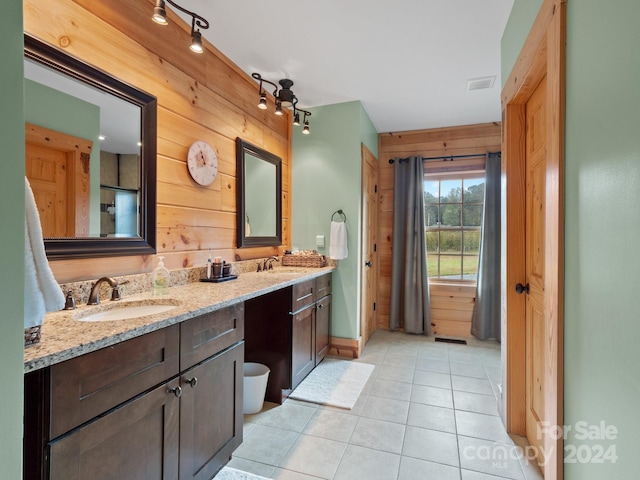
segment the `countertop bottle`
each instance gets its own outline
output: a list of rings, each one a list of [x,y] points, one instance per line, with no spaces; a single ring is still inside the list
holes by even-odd
[[[170,278],[170,274],[168,269],[164,265],[163,261],[164,257],[159,255],[158,266],[152,271],[152,293],[154,296],[168,294]]]

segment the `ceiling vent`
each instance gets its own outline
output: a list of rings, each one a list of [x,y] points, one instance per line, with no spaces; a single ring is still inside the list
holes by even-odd
[[[467,81],[466,91],[470,91],[484,89],[488,89],[493,87],[496,77],[497,76],[490,76],[488,77],[484,77],[471,79]]]

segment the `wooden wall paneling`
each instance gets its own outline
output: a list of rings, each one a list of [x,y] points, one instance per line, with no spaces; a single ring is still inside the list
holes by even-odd
[[[383,133],[379,134],[379,147],[378,152],[380,172],[379,251],[379,257],[381,266],[378,298],[380,306],[379,321],[380,328],[389,328],[389,316],[393,223],[393,207],[394,183],[393,165],[388,162],[390,158],[417,155],[430,157],[456,155],[483,154],[492,151],[501,151],[501,123],[486,123],[476,125],[452,127],[416,131]],[[435,323],[434,332],[440,335],[469,336],[473,302],[464,289],[455,291],[439,299],[435,289],[437,283],[431,283],[430,291],[432,301],[432,323]],[[462,161],[456,165],[463,166],[471,162]],[[476,287],[472,288],[474,296]],[[464,309],[459,303],[465,304]]]
[[[217,50],[214,46],[204,39],[205,52],[201,55],[189,55],[188,47],[190,43],[190,27],[171,10],[167,9],[169,25],[161,26],[151,22],[154,0],[148,0],[132,4],[131,0],[112,0],[108,2],[97,2],[90,0],[73,0],[79,5],[111,25],[115,26],[129,38],[142,45],[166,62],[176,65],[180,65],[180,69],[201,84],[210,88],[215,92],[232,100],[237,109],[248,112],[261,124],[265,124],[269,129],[278,130],[281,135],[286,136],[287,128],[286,124],[276,117],[256,108],[258,89],[257,83]],[[209,18],[210,23],[215,24],[216,19]]]
[[[169,10],[169,25],[163,28],[150,20],[154,4],[153,0],[96,2],[89,0],[53,0],[45,5],[35,0],[24,0],[24,30],[39,38],[157,97],[158,101],[158,253],[165,255],[165,264],[172,269],[205,264],[210,246],[215,254],[231,260],[235,258],[247,259],[278,254],[290,245],[291,133],[291,114],[287,111],[283,117],[272,115],[273,108],[265,112],[256,107],[258,84],[205,40],[205,52],[199,56],[188,51],[190,27]],[[235,140],[238,136],[280,156],[283,162],[283,247],[235,249],[235,199],[236,177]],[[51,261],[51,266],[58,281],[64,282],[95,278],[99,275],[121,275],[151,271],[156,262],[153,256]],[[187,148],[195,139],[204,139],[215,147],[219,162],[219,176],[213,184],[205,189],[190,180],[185,163]],[[273,97],[267,100],[273,105]]]

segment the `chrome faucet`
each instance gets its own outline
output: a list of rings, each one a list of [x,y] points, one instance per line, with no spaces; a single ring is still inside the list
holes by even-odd
[[[112,295],[111,299],[112,301],[121,299],[119,288],[118,281],[111,277],[102,277],[92,286],[87,303],[87,305],[97,305],[100,303],[99,294],[100,285],[104,282],[107,282],[112,288]]]

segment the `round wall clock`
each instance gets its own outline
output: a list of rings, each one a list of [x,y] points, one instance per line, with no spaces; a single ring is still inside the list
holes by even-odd
[[[189,147],[187,158],[187,164],[190,175],[197,183],[203,186],[209,186],[215,179],[218,172],[218,160],[215,151],[211,145],[204,141],[196,141]]]

